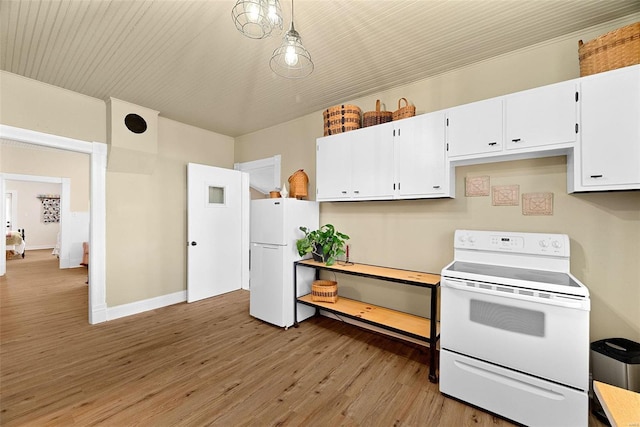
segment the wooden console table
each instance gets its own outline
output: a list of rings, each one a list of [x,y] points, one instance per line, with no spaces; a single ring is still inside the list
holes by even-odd
[[[435,320],[409,314],[386,308],[342,297],[335,303],[312,301],[311,293],[297,298],[297,277],[298,267],[314,268],[317,280],[322,270],[404,284],[414,286],[430,288],[431,293],[430,304],[432,317],[437,316],[438,289],[440,285],[440,275],[427,273],[361,264],[336,264],[329,266],[323,263],[308,259],[294,262],[294,301],[316,308],[316,313],[323,310],[385,329],[429,344],[430,353],[429,380],[434,383],[438,381],[436,370],[436,344],[440,337],[439,322]],[[294,326],[298,328],[297,315],[297,310],[294,309]]]

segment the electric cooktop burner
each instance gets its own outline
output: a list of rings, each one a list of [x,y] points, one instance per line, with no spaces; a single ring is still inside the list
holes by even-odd
[[[457,261],[447,268],[447,271],[488,276],[495,278],[499,278],[541,283],[579,288],[580,286],[571,276],[565,273],[549,271],[500,266],[488,264],[480,264]]]

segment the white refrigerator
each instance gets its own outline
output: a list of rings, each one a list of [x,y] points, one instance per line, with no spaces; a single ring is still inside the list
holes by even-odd
[[[297,319],[300,321],[314,315],[314,308],[294,302],[294,262],[302,258],[297,254],[296,241],[304,235],[298,228],[304,226],[312,230],[319,228],[319,208],[317,202],[300,200],[289,198],[251,200],[250,214],[250,315],[275,325],[287,328],[293,325],[294,305],[297,305]],[[310,293],[311,284],[314,279],[314,269],[298,268],[298,296]]]

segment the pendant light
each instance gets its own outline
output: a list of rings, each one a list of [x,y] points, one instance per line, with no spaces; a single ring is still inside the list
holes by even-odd
[[[281,34],[283,27],[283,23],[282,12],[279,0],[238,0],[231,12],[233,21],[237,29],[244,35],[253,39],[261,39],[267,37],[273,33],[277,34]]]
[[[293,17],[293,0],[292,1],[292,16],[290,28],[286,33],[281,46],[274,51],[270,63],[270,68],[278,75],[286,78],[295,79],[306,77],[312,73],[314,66],[309,52],[303,47],[300,35],[294,28]]]

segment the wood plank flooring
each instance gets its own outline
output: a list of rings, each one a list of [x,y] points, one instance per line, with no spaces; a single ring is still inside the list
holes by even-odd
[[[180,304],[92,326],[88,324],[86,269],[59,270],[49,251],[29,251],[25,259],[8,261],[7,275],[0,279],[0,426],[203,426],[511,426],[508,422],[441,395],[437,385],[428,381],[428,352],[424,348],[322,317],[308,320],[286,331],[252,318],[248,313],[248,291],[238,291],[192,304]],[[590,426],[603,425],[592,418]]]

